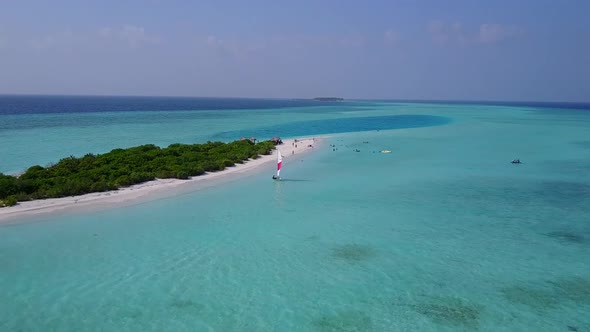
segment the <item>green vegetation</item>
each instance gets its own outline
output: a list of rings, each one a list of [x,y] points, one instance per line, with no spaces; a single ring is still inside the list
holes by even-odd
[[[339,97],[317,97],[313,99],[317,101],[340,101],[344,100],[343,98]]]
[[[242,163],[250,158],[256,159],[261,155],[269,155],[275,147],[273,141],[266,141],[255,144],[249,140],[242,140],[229,143],[215,142],[208,142],[204,144],[173,144],[166,148],[161,148],[154,145],[145,145],[124,149],[115,149],[110,152],[100,155],[88,154],[80,158],[71,156],[45,168],[40,166],[32,166],[23,174],[17,177],[0,173],[0,206],[11,206],[20,201],[80,195],[88,193],[112,190],[160,178],[171,178],[186,179],[209,172],[220,171],[237,163]]]

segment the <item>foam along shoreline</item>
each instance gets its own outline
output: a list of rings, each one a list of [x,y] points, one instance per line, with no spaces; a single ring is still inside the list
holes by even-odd
[[[90,210],[96,208],[105,208],[132,204],[162,195],[169,197],[184,190],[196,189],[198,185],[210,185],[215,179],[220,180],[229,176],[235,176],[253,171],[273,161],[276,162],[276,151],[268,155],[264,155],[256,159],[251,159],[242,164],[238,164],[218,172],[211,172],[185,180],[177,179],[157,179],[112,191],[92,193],[76,196],[19,202],[16,206],[0,208],[0,223],[14,220],[19,218],[79,210]],[[282,145],[276,147],[288,163],[289,158],[312,150],[322,138],[305,138],[303,139],[292,139],[284,140]]]

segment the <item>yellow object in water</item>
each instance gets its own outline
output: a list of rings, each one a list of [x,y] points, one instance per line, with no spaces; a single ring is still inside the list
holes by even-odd
[[[391,151],[389,150],[381,150],[380,152],[385,154],[386,153],[391,153]]]

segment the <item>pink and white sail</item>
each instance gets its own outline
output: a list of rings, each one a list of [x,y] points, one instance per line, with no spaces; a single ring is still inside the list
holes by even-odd
[[[277,149],[278,154],[277,165],[277,175],[275,176],[279,177],[280,176],[280,172],[282,167],[282,156],[279,150]]]

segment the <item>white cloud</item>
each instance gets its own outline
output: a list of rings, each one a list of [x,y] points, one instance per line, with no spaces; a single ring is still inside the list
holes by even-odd
[[[146,33],[145,29],[146,28],[132,25],[125,25],[121,27],[104,27],[99,29],[98,33],[100,37],[107,39],[122,41],[123,42],[134,48],[146,44],[156,44],[160,42],[159,38],[153,35]]]
[[[384,44],[390,46],[397,44],[400,40],[400,35],[398,32],[391,29],[390,29],[386,31],[385,31],[383,39],[384,40]]]
[[[467,40],[466,34],[463,30],[462,24],[458,22],[451,23],[447,23],[440,21],[433,21],[430,25],[429,30],[433,41],[438,44],[444,44],[455,43],[464,44]]]
[[[429,30],[433,43],[444,45],[451,44],[457,44],[462,45],[479,43],[482,44],[491,44],[499,42],[522,35],[524,31],[522,28],[510,25],[492,24],[481,24],[478,29],[465,29],[462,24],[458,22],[452,23],[448,23],[440,21],[434,21],[430,23]]]
[[[299,34],[291,35],[276,35],[268,39],[266,45],[267,46],[296,49],[311,49],[328,48],[333,49],[342,48],[346,49],[361,48],[367,45],[367,39],[362,35],[358,33],[350,33],[352,34],[340,35],[303,35]]]
[[[357,33],[349,35],[338,38],[338,44],[346,48],[359,48],[364,46],[366,42],[364,37],[361,35]]]
[[[55,38],[53,36],[49,35],[44,37],[34,39],[30,41],[30,45],[35,49],[45,49],[50,47],[54,45],[56,42]]]
[[[218,40],[216,36],[209,35],[206,39],[206,43],[210,45],[214,45],[218,44]]]
[[[507,39],[520,36],[524,33],[523,29],[516,26],[509,26],[498,24],[482,24],[479,29],[479,33],[477,39],[480,43],[495,43],[500,42]]]
[[[70,49],[72,45],[76,42],[74,33],[70,30],[64,30],[64,31],[47,35],[40,37],[35,38],[29,41],[29,45],[34,49],[39,50],[54,48],[66,49]]]
[[[98,47],[104,47],[106,42],[115,49],[128,48],[135,48],[143,45],[159,43],[159,38],[146,32],[144,28],[131,25],[126,25],[118,27],[107,26],[96,30],[80,30],[74,31],[70,29],[66,29],[61,31],[55,31],[45,34],[41,34],[32,37],[25,41],[25,45],[30,48],[37,51],[54,51],[70,53],[78,49],[92,49]]]
[[[214,35],[209,35],[204,38],[204,44],[208,49],[213,51],[215,55],[227,57],[228,56],[238,56],[245,51],[247,45],[234,40],[225,40],[218,37]],[[199,38],[199,43],[203,43],[203,39]]]
[[[241,60],[261,59],[270,54],[274,54],[278,53],[283,55],[288,54],[291,56],[296,54],[307,55],[325,50],[348,50],[361,48],[367,45],[367,39],[361,34],[354,34],[328,36],[324,35],[275,35],[264,38],[227,38],[211,35],[197,37],[195,45],[202,52],[209,51],[219,56],[230,57]]]

